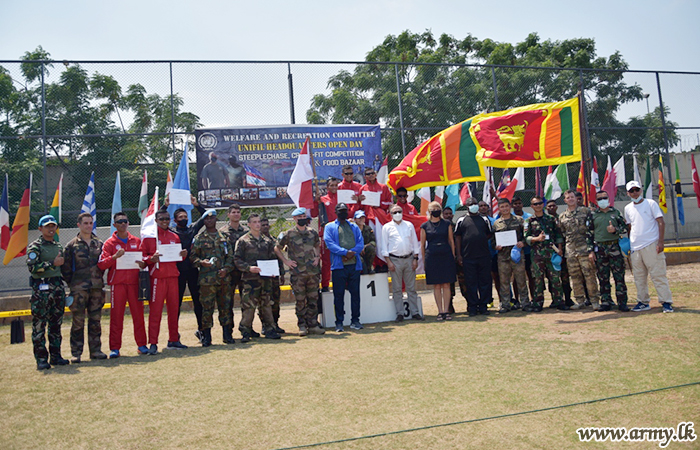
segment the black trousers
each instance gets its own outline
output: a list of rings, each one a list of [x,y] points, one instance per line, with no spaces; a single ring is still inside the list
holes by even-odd
[[[189,270],[181,272],[178,277],[179,297],[179,309],[181,309],[184,294],[186,286],[188,286],[193,301],[193,305],[198,325],[198,329],[202,330],[202,306],[200,302],[200,289],[198,279],[199,272],[197,268],[193,268]]]
[[[479,258],[463,259],[464,278],[466,287],[467,309],[469,313],[482,313],[487,311],[487,304],[492,302],[492,284],[491,271],[492,259],[489,255]]]

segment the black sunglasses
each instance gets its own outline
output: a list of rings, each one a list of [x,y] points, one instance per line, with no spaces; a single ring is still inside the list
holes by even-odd
[[[532,201],[531,206],[535,206],[542,205],[545,203],[543,202],[533,202]]]
[[[125,224],[129,223],[128,219],[121,219],[114,222],[116,224]]]
[[[353,172],[348,172],[350,173],[343,173],[343,175],[349,175],[347,176],[351,175],[355,175],[354,174]]]
[[[627,192],[638,192],[642,190],[640,188],[636,188],[636,187],[631,189]]]
[[[170,218],[168,217],[161,217],[156,219],[158,221],[170,221]]]

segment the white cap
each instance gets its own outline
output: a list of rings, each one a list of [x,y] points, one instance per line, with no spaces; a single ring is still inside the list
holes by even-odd
[[[641,187],[638,181],[634,180],[632,180],[626,184],[626,191],[630,192],[629,191],[634,188],[640,188],[641,190]]]

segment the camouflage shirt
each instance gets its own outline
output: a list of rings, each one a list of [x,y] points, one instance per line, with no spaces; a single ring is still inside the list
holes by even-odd
[[[511,218],[507,219],[500,217],[494,222],[493,227],[494,234],[500,232],[514,230],[516,231],[517,241],[525,244],[524,237],[524,220],[522,217],[511,214]],[[498,250],[498,258],[502,260],[511,258],[510,252],[514,246],[507,246]]]
[[[218,275],[219,270],[226,269],[227,276],[233,269],[233,250],[230,246],[226,237],[220,231],[216,231],[215,234],[210,234],[205,230],[196,236],[192,244],[190,252],[190,260],[195,267],[199,268],[199,276],[198,281],[200,285],[218,285],[224,280]],[[201,260],[216,258],[214,265],[210,267],[204,267]]]
[[[627,232],[627,225],[621,212],[611,206],[605,213],[599,208],[595,208],[593,213],[594,233],[594,243],[614,241],[618,241],[623,234]],[[615,229],[614,233],[611,233],[606,229],[611,222]]]
[[[593,251],[593,218],[590,209],[586,207],[577,207],[574,211],[567,210],[559,216],[560,226],[566,242],[566,257],[577,256],[586,256]]]
[[[281,248],[287,247],[287,252],[289,259],[297,263],[297,267],[290,268],[290,272],[293,274],[305,273],[314,275],[320,273],[320,264],[314,266],[313,261],[319,253],[320,239],[318,232],[307,226],[305,231],[300,231],[295,227],[281,234],[278,245]]]
[[[554,251],[551,244],[561,244],[564,240],[560,229],[555,218],[544,213],[540,218],[534,215],[527,219],[527,226],[524,234],[526,242],[531,246],[533,254],[540,257],[550,258]],[[532,237],[537,237],[543,233],[545,234],[545,240],[540,242],[532,241]]]
[[[235,267],[242,272],[242,280],[259,280],[261,275],[250,272],[250,266],[257,266],[257,260],[268,260],[277,259],[274,249],[275,241],[261,234],[258,238],[254,237],[252,233],[248,232],[238,239],[235,249],[234,256]]]
[[[28,245],[27,250],[27,265],[33,279],[57,277],[61,277],[61,267],[52,265],[57,256],[63,252],[61,244],[53,240],[47,241],[42,236]]]
[[[376,246],[376,241],[374,233],[372,229],[367,225],[365,225],[361,231],[363,239],[365,245],[371,245],[369,244]]]
[[[104,271],[100,270],[97,265],[102,251],[103,242],[93,233],[89,244],[78,235],[66,245],[64,255],[64,263],[61,270],[64,279],[72,291],[95,289],[100,289],[104,287],[103,277]]]

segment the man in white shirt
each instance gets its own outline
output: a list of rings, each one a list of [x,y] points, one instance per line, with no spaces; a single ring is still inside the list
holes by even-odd
[[[392,287],[393,299],[396,309],[396,322],[402,322],[404,318],[404,310],[402,292],[402,281],[406,289],[410,311],[413,319],[422,320],[418,310],[417,297],[415,286],[416,269],[418,264],[419,246],[415,229],[412,224],[403,220],[403,209],[398,205],[394,205],[389,209],[393,220],[382,226],[382,236],[380,253],[385,259],[392,278]]]
[[[662,211],[654,200],[646,199],[642,196],[641,187],[638,181],[629,181],[625,187],[632,202],[626,206],[624,212],[629,234],[631,247],[631,262],[637,293],[638,304],[631,310],[636,312],[650,310],[650,298],[648,290],[647,277],[650,276],[655,288],[664,313],[673,313],[672,298],[666,274],[666,260],[664,252],[664,244],[665,224]]]

